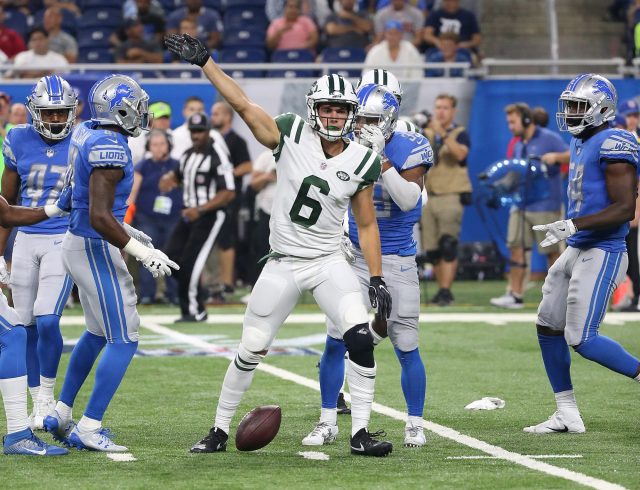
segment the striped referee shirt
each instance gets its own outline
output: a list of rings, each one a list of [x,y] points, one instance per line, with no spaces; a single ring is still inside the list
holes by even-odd
[[[233,166],[230,161],[228,150],[225,144],[214,137],[210,141],[204,152],[196,152],[193,147],[189,148],[181,158],[180,165],[176,172],[177,176],[183,187],[183,202],[185,208],[202,206],[213,198],[219,190],[235,190],[233,170]]]

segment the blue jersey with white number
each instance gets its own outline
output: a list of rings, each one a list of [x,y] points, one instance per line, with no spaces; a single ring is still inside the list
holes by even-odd
[[[418,199],[415,207],[409,211],[402,211],[392,199],[384,187],[381,175],[374,187],[374,202],[380,235],[382,254],[407,256],[416,254],[416,244],[413,234],[413,226],[420,220],[422,208],[422,197]],[[427,138],[417,133],[405,132],[394,132],[390,140],[386,143],[384,155],[399,173],[412,168],[423,166],[430,168],[433,163],[433,151]],[[354,245],[359,249],[358,232],[354,217],[349,207],[349,236]]]
[[[55,203],[64,183],[64,178],[67,168],[67,159],[70,140],[70,135],[49,145],[31,124],[22,124],[14,127],[9,131],[4,141],[2,150],[6,167],[16,172],[20,180],[20,191],[17,204],[28,207],[36,207]],[[58,234],[66,232],[69,221],[67,217],[57,218],[48,219],[35,225],[19,227],[21,232],[36,234]]]
[[[605,176],[605,170],[610,163],[625,162],[632,165],[637,171],[638,163],[638,144],[634,136],[626,130],[610,128],[596,134],[585,141],[578,138],[572,138],[570,145],[570,163],[568,192],[569,204],[567,215],[570,219],[593,214],[602,210],[611,204],[607,191]],[[625,238],[629,230],[629,223],[623,224],[606,230],[585,230],[579,231],[567,240],[568,245],[578,248],[599,248],[610,252],[626,250]]]
[[[73,132],[69,154],[69,160],[73,168],[73,192],[72,209],[70,217],[70,231],[75,235],[94,238],[104,238],[92,228],[89,219],[89,183],[91,174],[94,169],[113,168],[121,168],[124,173],[122,178],[116,186],[114,203],[112,209],[113,215],[122,223],[127,209],[127,200],[130,194],[133,182],[133,166],[132,159],[126,136],[116,132],[104,129],[96,129],[95,121],[86,121],[77,126]]]

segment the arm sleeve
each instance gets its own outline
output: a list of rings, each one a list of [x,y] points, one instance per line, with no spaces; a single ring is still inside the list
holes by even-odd
[[[382,175],[382,179],[386,190],[394,201],[402,211],[410,211],[415,207],[421,195],[421,189],[416,183],[408,181],[399,174],[394,166],[385,171]]]
[[[130,152],[120,142],[116,135],[101,134],[92,141],[90,145],[85,145],[88,150],[87,161],[91,168],[123,168],[131,161]]]
[[[468,133],[464,130],[460,132],[456,138],[456,141],[461,144],[467,146],[470,150],[471,146],[471,142]]]

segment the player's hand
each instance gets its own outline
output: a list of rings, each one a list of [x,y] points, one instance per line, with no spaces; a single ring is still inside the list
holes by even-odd
[[[392,307],[392,299],[390,294],[382,277],[380,276],[373,276],[370,278],[369,291],[369,296],[370,302],[373,308],[377,308],[377,312],[381,318],[389,318]]]
[[[181,35],[174,34],[164,37],[166,47],[173,53],[192,64],[203,67],[211,57],[207,48],[201,41],[186,34]]]
[[[0,256],[0,283],[7,284],[9,284],[10,278],[10,271],[8,270],[5,258]]]
[[[345,258],[349,264],[353,264],[355,261],[354,249],[351,241],[348,236],[349,235],[344,234],[341,240],[340,247],[341,251],[345,257]]]
[[[568,220],[563,220],[548,224],[542,225],[536,225],[531,228],[535,231],[546,231],[546,237],[539,243],[543,248],[557,243],[562,240],[564,240],[573,235],[577,232],[577,228],[571,219]]]
[[[130,224],[123,223],[123,227],[126,233],[132,238],[134,238],[140,242],[146,247],[153,249],[154,247],[152,243],[152,238],[143,232],[129,225]]]
[[[69,215],[72,207],[72,189],[71,185],[68,185],[63,188],[58,197],[55,203],[51,205],[45,205],[44,210],[46,214],[49,218],[56,217],[60,217]]]
[[[161,251],[157,249],[149,249],[149,253],[144,259],[138,259],[147,270],[149,270],[154,278],[165,276],[171,276],[172,272],[172,269],[179,270],[180,268],[177,263],[172,261]]]
[[[385,144],[386,144],[384,136],[381,129],[377,126],[368,124],[363,126],[360,130],[360,139],[363,144],[372,148],[375,153],[381,154],[384,152]]]

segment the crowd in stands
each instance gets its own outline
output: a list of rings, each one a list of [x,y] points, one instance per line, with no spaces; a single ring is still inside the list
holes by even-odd
[[[218,61],[230,63],[295,62],[341,62],[394,65],[428,62],[461,62],[476,63],[480,55],[481,39],[479,24],[474,12],[460,6],[474,3],[460,0],[55,0],[6,0],[0,4],[0,64],[36,65],[64,67],[69,63],[117,63],[138,65],[149,63],[181,63],[163,48],[162,39],[165,34],[187,33],[204,41]],[[412,69],[399,73],[402,78],[444,75],[444,71]],[[307,72],[292,69],[278,72],[269,72],[269,76],[316,76]],[[185,77],[200,76],[194,72],[177,70],[153,74],[161,76]],[[16,70],[7,74],[17,77],[40,77],[41,73]],[[233,76],[263,76],[264,72],[253,70],[237,70]],[[457,70],[451,76],[461,76],[463,71]]]

